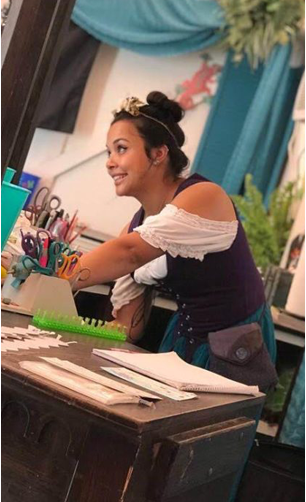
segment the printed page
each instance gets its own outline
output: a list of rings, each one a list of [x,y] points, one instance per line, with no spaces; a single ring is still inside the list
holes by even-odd
[[[119,368],[101,367],[102,370],[136,385],[137,385],[158,393],[163,396],[173,400],[180,401],[192,399],[197,398],[196,394],[188,392],[181,391],[170,386],[157,381],[150,378],[142,375],[126,368]]]

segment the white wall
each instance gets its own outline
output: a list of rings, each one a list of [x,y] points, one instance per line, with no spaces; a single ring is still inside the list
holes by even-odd
[[[191,77],[200,68],[202,61],[200,52],[179,56],[163,58],[142,56],[125,50],[119,50],[102,44],[87,84],[74,134],[70,135],[41,129],[36,130],[24,170],[46,178],[56,178],[52,191],[63,198],[63,205],[70,214],[78,207],[80,217],[92,228],[113,236],[117,235],[138,208],[138,202],[132,199],[116,197],[111,180],[105,169],[106,156],[104,152],[107,132],[113,111],[125,97],[135,95],[144,100],[147,94],[153,90],[161,90],[171,97],[175,97],[176,85]],[[187,138],[184,150],[192,162],[209,112],[209,106],[203,103],[194,109],[188,111],[181,123]],[[216,63],[223,65],[225,56],[220,50],[213,49],[208,52]]]
[[[292,240],[298,235],[306,232],[306,123],[300,122],[295,124],[295,128],[291,140],[291,145],[289,145],[289,155],[287,165],[282,178],[281,183],[283,185],[289,181],[299,180],[299,186],[304,192],[302,199],[295,203],[293,210],[294,221],[287,244],[281,263],[281,266],[285,266],[287,260],[290,247]]]

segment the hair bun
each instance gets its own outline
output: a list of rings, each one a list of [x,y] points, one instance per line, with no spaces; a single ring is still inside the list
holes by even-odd
[[[157,108],[161,111],[167,116],[171,116],[174,122],[178,122],[184,117],[184,112],[180,105],[175,101],[169,99],[166,95],[161,92],[157,91],[153,91],[148,94],[147,99],[147,103],[151,106],[153,106]]]

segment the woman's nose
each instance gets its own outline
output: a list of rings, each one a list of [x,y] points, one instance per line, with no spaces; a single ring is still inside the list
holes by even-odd
[[[114,158],[112,154],[110,154],[107,160],[106,165],[107,168],[110,169],[116,166],[116,164],[114,160]]]

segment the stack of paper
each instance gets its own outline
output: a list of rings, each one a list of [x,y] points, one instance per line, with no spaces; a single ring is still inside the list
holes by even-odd
[[[113,390],[91,380],[92,379],[85,378],[45,362],[29,361],[21,361],[19,364],[21,368],[44,378],[64,387],[90,398],[103,404],[111,405],[116,404],[125,404],[129,403],[133,404],[137,404],[144,401],[138,396]]]
[[[227,393],[253,395],[259,393],[258,386],[249,386],[234,381],[204,369],[189,364],[184,361],[174,352],[154,354],[148,354],[120,351],[93,349],[94,354],[114,362],[119,365],[123,366],[162,382],[181,390],[204,392]]]

